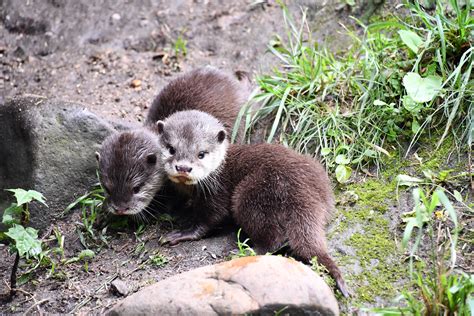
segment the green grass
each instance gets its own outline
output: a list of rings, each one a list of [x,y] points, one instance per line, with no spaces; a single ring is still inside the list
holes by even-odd
[[[383,156],[389,156],[402,148],[412,147],[421,135],[429,135],[435,130],[442,136],[433,140],[435,148],[440,146],[450,131],[454,135],[454,139],[470,151],[474,124],[473,109],[474,82],[472,78],[474,20],[469,2],[466,7],[461,9],[456,0],[451,0],[449,11],[439,3],[435,13],[426,13],[418,4],[408,5],[411,14],[403,19],[393,18],[366,26],[361,24],[363,35],[347,30],[353,41],[342,55],[333,53],[313,39],[304,15],[301,23],[297,26],[283,6],[284,20],[288,30],[286,39],[277,37],[269,46],[269,51],[279,59],[280,65],[270,74],[261,75],[257,80],[261,91],[252,100],[263,105],[253,112],[248,106],[241,118],[245,120],[247,135],[253,132],[257,123],[263,119],[271,119],[271,127],[266,130],[266,141],[280,142],[301,152],[321,157],[322,161],[332,170],[336,170],[337,179],[342,183],[348,180],[352,167],[358,169],[371,165],[380,166]]]

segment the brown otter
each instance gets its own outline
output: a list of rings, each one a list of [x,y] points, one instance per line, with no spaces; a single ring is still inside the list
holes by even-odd
[[[166,118],[171,114],[182,110],[193,109],[205,111],[220,119],[226,127],[227,135],[231,133],[240,108],[246,100],[249,91],[244,82],[211,67],[204,67],[179,76],[163,88],[154,101],[147,116],[145,127],[133,131],[113,134],[106,138],[96,156],[99,162],[99,172],[100,180],[106,192],[106,201],[107,209],[114,214],[125,215],[138,214],[147,207],[164,184],[161,161],[150,161],[147,155],[152,153],[156,155],[159,150],[156,145],[156,136],[150,132],[150,128],[157,120]]]
[[[247,101],[249,94],[248,76],[241,72],[235,73],[236,77],[231,76],[212,67],[207,66],[187,73],[171,81],[158,95],[155,99],[148,113],[145,125],[152,125],[178,111],[193,110],[197,110],[205,112],[219,119],[230,136],[242,105]],[[242,125],[241,123],[238,135],[242,136]]]
[[[336,281],[337,287],[347,297],[348,292],[339,269],[328,253],[326,246],[325,227],[334,209],[334,199],[329,180],[323,167],[313,159],[299,154],[280,145],[270,144],[244,145],[230,145],[225,135],[225,127],[215,118],[205,113],[197,111],[182,111],[174,114],[155,125],[160,138],[164,168],[169,178],[179,186],[191,187],[195,225],[187,230],[173,232],[163,237],[163,243],[175,244],[182,241],[199,239],[205,236],[214,228],[230,217],[239,225],[255,244],[257,252],[262,254],[274,251],[287,242],[294,255],[307,262],[314,256],[325,266]]]

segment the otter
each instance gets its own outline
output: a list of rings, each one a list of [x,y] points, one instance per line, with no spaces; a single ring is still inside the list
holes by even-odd
[[[234,125],[242,106],[247,100],[250,94],[249,76],[244,71],[236,72],[234,77],[223,72],[215,68],[209,66],[194,70],[179,77],[169,83],[158,95],[153,102],[146,119],[145,126],[153,126],[158,120],[163,120],[172,114],[180,111],[193,110],[203,111],[217,118],[224,126],[229,136],[231,135]],[[243,132],[243,121],[238,128],[237,139],[241,139]]]
[[[170,180],[177,186],[186,186],[192,194],[192,210],[194,217],[194,226],[186,230],[172,232],[162,237],[162,243],[173,245],[183,241],[196,240],[204,237],[214,228],[229,218],[234,220],[250,238],[258,254],[263,254],[277,250],[286,243],[295,257],[307,262],[314,256],[324,265],[335,280],[338,288],[345,297],[349,295],[339,269],[328,253],[326,245],[325,227],[334,209],[334,199],[329,179],[323,167],[312,158],[299,154],[292,150],[276,144],[230,145],[227,138],[225,126],[217,119],[206,113],[198,111],[181,111],[173,114],[163,121],[158,121],[154,129],[159,136],[162,156],[163,167]]]
[[[133,131],[112,134],[104,140],[97,155],[100,181],[105,191],[107,210],[116,215],[130,215],[137,214],[146,209],[160,190],[166,183],[161,161],[154,161],[151,154],[158,155],[159,150],[156,145],[157,136],[153,134],[153,127],[156,121],[164,119],[175,112],[192,109],[208,112],[223,122],[226,129],[226,135],[230,135],[241,107],[247,99],[249,92],[246,75],[236,74],[241,80],[211,67],[204,67],[186,73],[169,82],[160,92],[153,102],[148,114],[144,126]]]

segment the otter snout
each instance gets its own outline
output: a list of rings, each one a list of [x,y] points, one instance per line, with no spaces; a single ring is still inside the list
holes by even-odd
[[[177,172],[182,173],[190,173],[192,171],[192,167],[190,167],[183,165],[176,165],[175,168]]]

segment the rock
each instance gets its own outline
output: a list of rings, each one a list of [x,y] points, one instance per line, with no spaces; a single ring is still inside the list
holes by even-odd
[[[174,276],[147,287],[123,300],[109,311],[107,315],[222,315],[245,314],[254,313],[266,315],[273,315],[279,311],[293,315],[339,315],[338,304],[331,290],[323,280],[308,267],[294,260],[276,256],[254,256],[236,259],[215,265],[200,268]]]
[[[95,152],[104,138],[114,129],[112,125],[86,110],[80,105],[34,96],[11,99],[0,107],[0,204],[0,212],[12,201],[10,194],[3,189],[12,188],[34,189],[44,194],[47,200],[48,208],[33,202],[30,207],[31,216],[30,225],[36,228],[43,229],[49,226],[54,215],[60,213],[75,199],[89,190],[93,184],[97,182]]]
[[[110,285],[110,289],[112,293],[118,296],[127,296],[130,290],[129,289],[127,284],[123,281],[119,279],[115,279]]]

